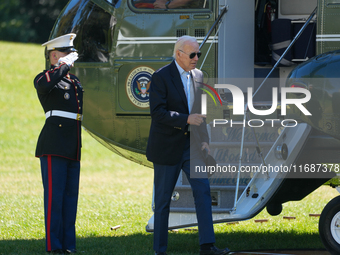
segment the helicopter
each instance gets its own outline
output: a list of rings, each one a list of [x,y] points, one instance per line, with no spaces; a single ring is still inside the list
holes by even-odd
[[[340,102],[339,89],[340,41],[338,22],[340,10],[340,0],[201,0],[176,8],[155,9],[152,0],[70,0],[59,16],[51,32],[50,39],[72,32],[77,34],[74,44],[80,55],[72,70],[82,82],[85,90],[83,126],[89,134],[110,150],[127,159],[148,167],[153,167],[145,155],[151,120],[149,109],[149,92],[151,77],[156,70],[172,61],[173,46],[179,37],[186,35],[194,36],[199,43],[202,54],[198,66],[204,75],[204,81],[207,86],[204,95],[206,104],[201,108],[207,112],[207,126],[210,136],[211,153],[217,164],[209,167],[209,179],[211,190],[213,219],[214,223],[229,222],[250,219],[266,208],[270,215],[280,215],[284,202],[299,201],[322,185],[339,187],[340,117],[338,111]],[[180,174],[172,198],[169,220],[169,229],[193,226],[197,223],[191,190],[185,175]],[[340,195],[325,206],[319,221],[319,234],[324,245],[331,254],[340,254]],[[153,216],[146,225],[146,231],[153,232]],[[237,111],[240,101],[245,111]]]

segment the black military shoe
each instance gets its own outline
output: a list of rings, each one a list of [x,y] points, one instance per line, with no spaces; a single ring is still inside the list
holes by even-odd
[[[65,254],[70,254],[77,253],[77,250],[75,249],[67,249],[66,251],[65,249]]]
[[[158,252],[160,253],[155,252],[155,255],[167,255],[167,253],[165,252]]]
[[[200,255],[222,255],[229,254],[231,252],[228,248],[222,249],[224,250],[220,249],[219,249],[215,246],[211,246],[210,249],[206,250],[202,250],[202,248],[200,251]]]
[[[48,251],[48,253],[55,254],[64,254],[64,251],[61,249],[56,249],[58,250]]]

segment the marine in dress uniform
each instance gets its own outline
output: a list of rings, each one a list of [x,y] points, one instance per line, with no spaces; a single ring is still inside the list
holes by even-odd
[[[73,46],[73,41],[77,34],[68,34],[56,38],[45,43],[41,46],[46,46],[45,53],[46,57],[50,59],[51,65],[50,69],[45,70],[37,75],[34,80],[34,85],[36,89],[39,100],[45,113],[46,120],[38,139],[35,156],[40,158],[42,178],[44,190],[44,206],[46,241],[46,251],[59,254],[70,253],[76,253],[76,240],[75,227],[77,208],[79,185],[81,150],[81,125],[83,106],[83,88],[78,78],[74,75],[69,73],[71,67],[78,57],[77,53]]]
[[[154,217],[154,246],[155,254],[162,255],[166,254],[168,240],[168,222],[170,205],[172,193],[181,170],[186,174],[192,189],[195,203],[199,234],[200,254],[224,255],[230,252],[229,248],[219,249],[214,246],[215,240],[212,217],[210,186],[207,178],[192,178],[190,169],[196,165],[205,166],[203,149],[209,150],[209,138],[206,127],[205,116],[200,114],[202,90],[197,88],[202,87],[203,73],[195,68],[200,55],[199,46],[195,38],[188,36],[184,36],[179,38],[175,45],[174,54],[175,60],[171,63],[156,71],[152,76],[150,88],[150,113],[152,119],[146,153],[147,159],[154,163],[154,200],[155,204]]]

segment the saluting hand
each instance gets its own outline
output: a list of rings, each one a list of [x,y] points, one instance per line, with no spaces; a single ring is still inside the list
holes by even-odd
[[[58,64],[60,64],[62,62],[66,63],[67,65],[71,67],[72,65],[73,67],[73,63],[78,59],[78,54],[77,52],[73,52],[69,54],[63,57],[62,57],[58,60]]]
[[[204,118],[206,118],[206,115],[198,114],[190,114],[187,121],[188,124],[193,125],[199,126],[204,122]]]

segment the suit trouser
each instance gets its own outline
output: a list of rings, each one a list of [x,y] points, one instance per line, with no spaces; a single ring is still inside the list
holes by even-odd
[[[45,156],[40,158],[41,164],[42,179],[44,188],[44,208],[45,222],[46,244],[46,251],[61,249],[65,250],[67,249],[71,250],[76,248],[76,242],[75,225],[76,219],[79,188],[80,162],[56,156]]]
[[[212,219],[212,217],[210,186],[207,178],[190,178],[190,162],[192,166],[197,165],[205,165],[204,161],[198,157],[190,158],[190,139],[187,138],[186,146],[181,161],[176,165],[166,165],[154,164],[154,183],[155,187],[154,200],[155,204],[154,217],[154,250],[157,252],[165,252],[167,248],[168,236],[168,226],[169,212],[172,193],[178,178],[181,169],[184,171],[188,179],[192,189],[195,203],[196,213],[198,223],[199,237],[199,244],[211,243],[215,243],[215,238]],[[201,155],[198,153],[191,153],[197,155]]]

